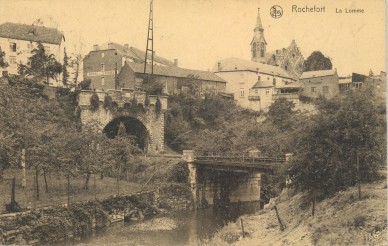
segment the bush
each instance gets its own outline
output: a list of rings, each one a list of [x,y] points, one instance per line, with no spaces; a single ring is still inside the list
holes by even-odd
[[[188,183],[189,171],[187,164],[184,162],[179,162],[173,166],[170,173],[169,172],[168,181],[170,182],[174,182],[187,184]]]
[[[92,96],[90,98],[90,108],[92,111],[96,111],[99,107],[99,98],[96,92],[94,92]]]
[[[111,96],[109,95],[105,95],[103,107],[107,110],[108,110],[112,109],[112,105],[113,101]]]

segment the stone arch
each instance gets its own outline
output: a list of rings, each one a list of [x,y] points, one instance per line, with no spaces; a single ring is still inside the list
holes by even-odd
[[[105,126],[102,132],[108,137],[113,138],[117,136],[119,124],[123,123],[125,127],[126,133],[132,137],[135,141],[138,147],[146,153],[148,151],[151,140],[151,132],[149,127],[145,123],[141,117],[138,117],[122,115],[114,118]]]

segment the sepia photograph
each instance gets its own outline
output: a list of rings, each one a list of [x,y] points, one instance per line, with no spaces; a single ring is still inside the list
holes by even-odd
[[[386,0],[103,0],[0,0],[0,245],[159,246],[203,246],[241,245],[263,246],[388,245],[387,222],[387,159]]]

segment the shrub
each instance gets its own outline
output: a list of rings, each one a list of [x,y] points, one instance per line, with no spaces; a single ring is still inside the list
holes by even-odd
[[[155,111],[157,114],[161,113],[162,109],[162,105],[160,100],[158,96],[155,104]]]
[[[105,95],[103,107],[107,110],[112,109],[112,105],[113,101],[111,96],[109,95]]]
[[[93,111],[97,110],[99,107],[99,98],[96,92],[94,92],[92,96],[90,98],[90,109]]]

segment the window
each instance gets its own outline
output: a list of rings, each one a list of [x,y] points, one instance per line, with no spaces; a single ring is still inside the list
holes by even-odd
[[[240,97],[244,97],[245,92],[243,88],[241,88],[240,91]]]
[[[12,43],[11,41],[10,46],[10,51],[12,52],[16,52],[16,43]]]
[[[269,95],[269,91],[270,92],[268,88],[266,91],[266,95]]]
[[[261,43],[260,46],[260,57],[264,57],[264,43]]]
[[[101,77],[101,85],[105,85],[105,81],[104,77]]]
[[[252,56],[255,57],[256,57],[256,43],[253,43],[252,50]]]
[[[311,87],[311,93],[316,93],[316,87]]]
[[[9,62],[11,66],[13,66],[17,64],[16,59],[16,57],[14,56],[10,56],[10,60],[9,61],[11,62]]]
[[[274,76],[273,80],[273,84],[275,87],[276,83],[276,78]]]
[[[104,64],[101,64],[101,71],[104,72],[105,71],[105,67]]]
[[[102,52],[101,55],[102,58],[104,58],[104,52]]]
[[[328,92],[329,94],[329,86],[323,86],[323,93],[327,94]]]
[[[256,89],[254,91],[256,96],[257,94],[258,96],[258,89]]]

